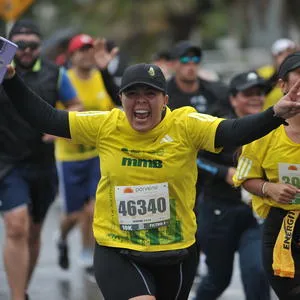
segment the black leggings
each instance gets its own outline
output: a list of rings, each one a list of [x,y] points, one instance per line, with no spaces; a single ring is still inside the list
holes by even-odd
[[[292,248],[292,255],[294,260],[295,266],[295,276],[293,279],[284,277],[275,276],[272,268],[273,258],[273,249],[279,232],[282,224],[283,219],[286,215],[287,211],[277,208],[271,208],[270,212],[264,224],[263,241],[263,257],[264,267],[266,271],[269,281],[272,287],[280,300],[300,300],[300,247],[296,245],[294,241],[300,236],[300,223],[298,219],[295,226],[293,237]]]
[[[127,300],[133,297],[144,295],[151,295],[155,296],[157,300],[187,300],[189,293],[192,286],[198,263],[198,252],[195,244],[189,248],[189,256],[181,263],[169,266],[156,266],[136,263],[130,260],[119,253],[120,249],[110,247],[106,247],[96,244],[94,258],[95,277],[98,285],[103,295],[106,300]]]

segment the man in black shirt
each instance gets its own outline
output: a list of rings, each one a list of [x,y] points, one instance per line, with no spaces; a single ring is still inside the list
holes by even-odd
[[[198,158],[199,177],[203,179],[203,184],[198,217],[198,233],[197,238],[202,250],[205,254],[208,273],[202,279],[198,288],[196,299],[203,300],[209,300],[218,298],[228,286],[232,276],[235,253],[239,253],[241,279],[243,284],[246,300],[270,300],[269,285],[263,269],[261,253],[261,229],[256,219],[253,215],[251,206],[247,204],[249,200],[239,188],[233,188],[232,176],[234,175],[236,166],[234,157],[237,150],[235,146],[223,147],[222,152],[217,155],[204,151],[200,151]],[[250,71],[235,75],[230,84],[230,102],[233,109],[232,113],[222,116],[228,119],[243,117],[260,112],[262,109],[265,98],[265,81],[257,73]]]
[[[4,244],[4,259],[8,283],[10,287],[12,300],[29,299],[25,293],[30,279],[38,258],[40,247],[41,228],[47,212],[56,195],[57,189],[57,179],[54,154],[54,149],[51,136],[42,134],[22,119],[1,87],[0,92],[0,101],[1,105],[0,116],[0,171],[0,210],[3,214],[6,233]],[[17,72],[31,89],[48,102],[51,106],[55,106],[57,101],[61,100],[68,109],[80,109],[80,104],[75,92],[65,72],[56,66],[40,57],[41,41],[41,34],[39,28],[30,20],[19,20],[14,24],[8,38],[19,46],[13,62]]]
[[[227,96],[227,87],[219,81],[210,81],[199,77],[198,75],[200,63],[202,59],[202,51],[200,47],[187,40],[184,40],[176,44],[172,52],[172,57],[174,60],[173,66],[174,70],[174,76],[169,79],[167,88],[167,92],[170,98],[168,106],[172,109],[175,109],[180,107],[189,105],[194,107],[198,112],[203,113],[214,114],[216,107],[222,105],[229,107]]]
[[[174,109],[185,106],[193,106],[198,112],[208,114],[217,115],[219,111],[226,112],[230,110],[230,106],[228,100],[228,87],[219,81],[209,81],[199,77],[198,73],[200,64],[202,57],[202,51],[200,47],[187,40],[185,40],[177,43],[171,53],[174,63],[173,62],[174,75],[168,80],[167,87],[167,92],[169,96],[169,101],[168,106],[172,109]],[[197,190],[196,197],[198,198],[201,187],[201,178],[198,178],[197,185]]]

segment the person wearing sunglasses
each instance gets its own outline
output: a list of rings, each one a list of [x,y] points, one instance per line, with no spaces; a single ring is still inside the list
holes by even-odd
[[[124,72],[119,92],[123,110],[117,108],[106,112],[97,111],[71,112],[54,109],[29,89],[14,71],[13,66],[8,66],[6,78],[3,82],[3,87],[11,100],[11,105],[33,126],[43,132],[70,139],[75,143],[95,146],[101,161],[101,178],[97,188],[93,229],[95,239],[94,264],[96,281],[105,299],[122,300],[188,299],[197,266],[198,256],[195,237],[197,226],[194,209],[195,199],[195,186],[197,173],[196,156],[200,149],[217,153],[221,152],[223,147],[243,145],[263,136],[284,123],[285,119],[300,113],[300,78],[280,101],[266,111],[237,119],[225,119],[197,113],[193,107],[186,107],[171,111],[167,106],[169,97],[166,93],[166,81],[161,69],[156,65],[143,63],[129,66]]]
[[[202,50],[199,46],[188,40],[184,40],[177,43],[171,52],[174,74],[168,81],[168,93],[170,96],[170,101],[169,105],[171,109],[173,109],[189,105],[193,106],[199,113],[213,113],[215,105],[220,102],[226,102],[227,98],[227,89],[225,85],[218,81],[211,81],[199,76],[199,72],[201,69],[201,63],[203,54]]]
[[[219,81],[213,81],[207,80],[199,76],[200,66],[203,54],[202,50],[199,46],[188,40],[184,40],[177,43],[174,47],[172,53],[174,75],[168,80],[167,87],[168,94],[170,98],[169,102],[169,106],[171,109],[175,109],[186,106],[192,106],[200,113],[216,115],[217,111],[224,111],[226,112],[230,110],[230,105],[228,101],[228,89],[226,85]],[[202,188],[202,181],[199,176],[196,186],[196,199],[197,201]],[[196,204],[196,212],[198,209],[198,204]]]
[[[38,259],[41,241],[41,229],[48,209],[54,200],[57,192],[57,178],[54,153],[53,137],[42,134],[26,122],[22,118],[12,106],[5,92],[1,86],[0,93],[0,100],[1,104],[0,117],[0,195],[1,202],[0,210],[3,214],[4,224],[6,233],[4,243],[4,257],[7,278],[11,293],[11,300],[29,299],[26,293],[30,279]],[[18,46],[13,62],[16,71],[33,91],[47,101],[51,106],[55,106],[59,99],[67,109],[81,109],[81,105],[73,88],[64,70],[40,57],[42,39],[40,29],[32,20],[24,19],[16,22],[11,29],[8,38]]]
[[[235,253],[239,254],[241,280],[244,288],[245,300],[270,300],[270,288],[263,268],[261,252],[262,238],[260,221],[253,215],[251,206],[246,193],[240,188],[233,188],[233,176],[236,170],[235,158],[238,149],[234,146],[224,147],[220,154],[215,155],[206,151],[200,151],[198,158],[199,175],[204,181],[198,219],[198,232],[197,237],[202,250],[206,256],[206,263],[208,271],[202,279],[198,287],[195,300],[218,299],[230,284],[234,265]],[[234,75],[229,84],[232,112],[223,116],[228,119],[239,118],[261,112],[265,98],[265,80],[254,71],[247,71]]]
[[[300,207],[300,164],[300,113],[287,119],[288,126],[280,126],[258,141],[244,145],[238,161],[237,171],[232,179],[236,187],[243,186],[251,195],[253,209],[264,221],[261,252],[264,268],[271,285],[279,300],[300,300],[300,225],[299,221]],[[285,58],[278,69],[278,84],[283,95],[288,94],[292,87],[300,78],[300,52],[296,51]]]

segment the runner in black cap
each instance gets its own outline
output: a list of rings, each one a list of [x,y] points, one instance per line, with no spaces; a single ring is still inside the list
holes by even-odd
[[[286,77],[291,71],[295,71],[296,69],[300,68],[300,52],[296,52],[292,54],[288,55],[281,65],[278,71],[278,78],[284,80],[282,79],[286,79]]]
[[[236,170],[235,158],[236,147],[230,146],[224,148],[220,154],[215,154],[205,151],[200,151],[198,158],[199,176],[203,182],[198,220],[198,240],[202,250],[206,256],[207,273],[200,282],[195,299],[217,299],[229,286],[233,272],[235,253],[239,254],[241,280],[244,288],[245,300],[270,300],[269,285],[262,266],[261,247],[261,229],[259,223],[253,215],[248,199],[242,199],[244,194],[240,188],[236,189],[232,187],[233,183],[232,177]],[[236,74],[230,82],[230,101],[232,108],[232,113],[226,115],[225,118],[238,118],[260,112],[263,106],[264,100],[265,80],[252,71]]]
[[[196,156],[200,149],[217,153],[227,146],[238,146],[259,138],[285,122],[285,119],[300,112],[300,100],[297,93],[300,88],[300,81],[273,107],[264,112],[238,119],[226,120],[199,113],[192,107],[186,107],[171,111],[167,106],[166,82],[160,68],[151,64],[138,64],[127,68],[124,73],[120,89],[120,97],[124,111],[117,109],[107,112],[69,112],[56,110],[27,88],[10,65],[3,85],[14,106],[28,122],[41,131],[71,139],[75,142],[96,147],[101,159],[101,172],[102,176],[97,189],[93,228],[96,241],[94,261],[96,279],[105,299],[119,300],[126,299],[152,300],[157,299],[187,299],[193,282],[198,260],[195,239],[197,225],[194,212],[196,179],[197,175]]]
[[[300,113],[287,119],[288,126],[282,125],[264,137],[243,147],[234,179],[236,186],[243,185],[252,195],[252,207],[257,214],[264,218],[263,243],[262,251],[264,267],[270,283],[280,300],[300,300],[300,225],[299,221],[300,209],[300,120]],[[283,94],[288,95],[296,82],[300,80],[300,51],[290,55],[282,62],[278,74],[278,82]]]
[[[184,40],[177,43],[171,51],[171,56],[173,60],[173,65],[174,75],[169,79],[167,88],[170,99],[169,107],[173,109],[188,105],[193,106],[198,112],[205,113],[214,113],[216,105],[230,106],[227,101],[227,93],[228,91],[225,85],[219,81],[214,81],[208,80],[199,76],[199,72],[201,68],[201,64],[203,57],[202,49],[197,45],[188,40]]]

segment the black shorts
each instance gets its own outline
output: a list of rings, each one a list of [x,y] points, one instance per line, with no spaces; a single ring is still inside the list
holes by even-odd
[[[34,223],[42,223],[51,204],[54,200],[57,193],[58,184],[56,168],[54,164],[51,167],[43,168],[30,164],[20,164],[9,172],[0,182],[0,211],[4,212],[4,213],[21,206],[28,205],[31,216]]]
[[[157,300],[184,300],[188,299],[189,293],[192,286],[198,263],[199,255],[195,244],[188,249],[189,254],[185,260],[173,265],[155,266],[150,264],[134,262],[127,257],[121,254],[119,248],[106,247],[96,244],[94,259],[95,275],[97,283],[103,295],[106,300],[127,300],[133,297],[144,295],[151,295],[155,296]]]
[[[284,277],[275,276],[272,268],[273,258],[273,251],[276,240],[279,232],[281,228],[282,222],[288,211],[278,208],[271,208],[271,209],[264,223],[263,238],[263,259],[264,267],[266,271],[269,281],[272,287],[280,300],[300,300],[300,248],[295,242],[296,238],[298,240],[300,236],[300,222],[299,218],[296,222],[293,235],[292,248],[291,248],[294,261],[295,265],[295,276],[293,279]]]

